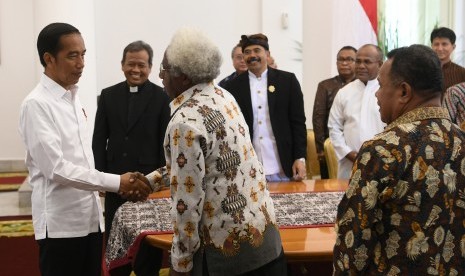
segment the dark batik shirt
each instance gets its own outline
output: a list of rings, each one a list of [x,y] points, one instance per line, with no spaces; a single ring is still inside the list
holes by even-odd
[[[443,107],[447,108],[452,121],[458,125],[463,129],[465,129],[465,82],[449,87],[444,95],[442,103]]]
[[[457,64],[450,61],[442,66],[442,68],[444,79],[444,91],[448,88],[456,84],[458,84],[462,82],[465,82],[465,68]]]
[[[385,131],[364,143],[355,162],[348,190],[339,205],[336,224],[337,238],[333,256],[335,275],[465,275],[465,133],[450,121],[447,110],[439,107],[427,107],[413,110],[403,115],[387,127]]]
[[[324,142],[329,136],[328,123],[329,113],[335,97],[338,91],[348,83],[351,81],[345,82],[339,75],[332,78],[321,81],[318,85],[314,103],[312,120],[315,137],[316,147],[318,153],[323,153],[324,147]]]

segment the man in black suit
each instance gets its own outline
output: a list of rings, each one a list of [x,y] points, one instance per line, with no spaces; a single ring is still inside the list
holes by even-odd
[[[122,82],[102,90],[98,103],[92,145],[96,168],[101,171],[115,173],[130,171],[138,171],[145,174],[165,165],[163,143],[165,131],[170,117],[169,98],[162,88],[149,81],[148,77],[152,67],[153,51],[149,44],[142,41],[135,41],[124,48],[121,64],[126,80]],[[135,262],[134,269],[137,275],[155,275],[161,266],[162,252],[146,244],[142,243]],[[110,234],[111,226],[116,211],[126,200],[115,193],[106,193],[105,200],[105,213],[106,243]],[[120,269],[121,275],[129,275],[132,269],[129,265]]]
[[[264,166],[266,176],[268,181],[287,181],[291,179],[299,181],[305,178],[306,174],[305,160],[306,156],[306,129],[303,96],[299,82],[293,73],[275,69],[268,66],[267,59],[270,55],[268,39],[264,34],[257,34],[249,36],[242,35],[240,43],[242,48],[244,59],[248,67],[248,72],[241,74],[224,87],[235,97],[241,109],[249,128],[255,151]]]

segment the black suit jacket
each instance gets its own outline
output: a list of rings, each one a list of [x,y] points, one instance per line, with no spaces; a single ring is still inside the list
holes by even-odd
[[[94,155],[96,169],[106,172],[120,174],[130,171],[139,171],[145,174],[151,172],[155,169],[165,165],[163,143],[165,131],[170,117],[169,98],[160,87],[148,81],[139,88],[136,106],[136,120],[128,124],[128,94],[129,88],[127,82],[122,82],[110,87],[103,89],[99,99],[95,122],[92,146]]]
[[[140,86],[136,101],[137,108],[135,118],[132,122],[128,123],[128,106],[129,90],[128,83],[124,81],[113,86],[103,89],[99,98],[95,122],[92,145],[96,169],[102,171],[116,174],[137,171],[147,174],[158,168],[166,165],[163,144],[165,132],[170,116],[169,98],[162,88],[149,81]],[[125,201],[116,194],[107,193],[105,204],[106,230],[110,230],[112,220],[117,208]]]
[[[293,162],[297,159],[306,157],[306,121],[304,107],[303,96],[299,82],[293,73],[275,69],[269,67],[267,75],[268,81],[268,104],[272,129],[276,140],[279,157],[285,174],[289,177],[292,177],[292,168]],[[227,83],[225,89],[229,91],[235,98],[241,109],[250,131],[251,138],[253,138],[253,113],[250,88],[249,83],[249,74],[246,72]]]

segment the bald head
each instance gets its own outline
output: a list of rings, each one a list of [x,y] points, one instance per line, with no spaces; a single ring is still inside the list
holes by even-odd
[[[378,46],[371,44],[366,44],[361,47],[357,52],[356,57],[356,63],[355,67],[356,77],[358,79],[366,84],[368,81],[376,79],[380,68],[383,62],[383,54],[381,50]]]

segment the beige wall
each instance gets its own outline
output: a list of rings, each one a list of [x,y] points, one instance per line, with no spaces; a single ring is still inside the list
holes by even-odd
[[[36,57],[33,23],[33,9],[32,0],[23,0],[19,1],[11,0],[0,0],[0,98],[0,127],[1,131],[0,140],[0,160],[20,159],[25,156],[18,132],[19,107],[27,91],[29,91],[36,85],[36,66],[35,55]]]
[[[195,26],[202,29],[216,42],[222,51],[224,60],[219,79],[231,73],[233,69],[230,58],[231,48],[240,40],[240,35],[264,32],[270,37],[271,48],[281,69],[292,71],[301,79],[301,63],[295,61],[286,53],[292,39],[300,39],[301,31],[301,0],[282,1],[276,0],[201,0],[195,1],[173,0],[169,1],[157,0],[128,1],[120,0],[86,0],[84,7],[73,0],[0,0],[0,81],[2,85],[0,107],[1,113],[4,117],[0,122],[2,133],[0,137],[0,161],[25,159],[24,148],[18,134],[19,107],[24,98],[36,84],[42,72],[35,47],[37,34],[47,21],[46,16],[50,16],[49,22],[64,21],[73,24],[81,30],[87,47],[86,68],[80,83],[80,96],[86,106],[90,119],[90,129],[92,129],[96,106],[95,101],[101,90],[124,79],[120,66],[123,47],[135,40],[141,39],[151,44],[154,49],[154,65],[150,79],[159,84],[158,68],[163,52],[175,30],[182,26]],[[272,26],[280,26],[280,12],[287,12],[291,15],[289,28],[276,30]],[[89,8],[89,1],[93,6]]]

